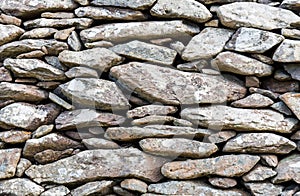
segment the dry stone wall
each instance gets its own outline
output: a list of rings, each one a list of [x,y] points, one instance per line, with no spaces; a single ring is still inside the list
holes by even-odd
[[[181,195],[276,196],[300,196],[300,133],[299,129],[300,111],[300,0],[294,0],[115,0],[0,0],[0,195],[57,196],[117,195],[128,196]]]

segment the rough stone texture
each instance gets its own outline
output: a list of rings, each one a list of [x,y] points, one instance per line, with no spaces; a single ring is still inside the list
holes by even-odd
[[[21,158],[16,168],[16,173],[14,174],[18,177],[22,177],[27,169],[33,164],[28,160],[24,158]]]
[[[293,114],[292,113],[290,109],[288,108],[284,102],[280,101],[280,102],[275,103],[269,107],[271,107],[271,108],[281,113],[289,116]]]
[[[211,175],[215,175],[227,177],[234,177],[241,176],[251,170],[260,159],[260,157],[251,155],[225,155],[214,158],[210,158],[194,160],[179,161],[166,163],[162,168],[161,171],[164,176],[171,179],[194,179],[199,177]]]
[[[200,3],[196,1],[192,0],[175,0],[171,1],[165,0],[158,0],[154,6],[152,7],[150,11],[151,15],[164,18],[179,18],[191,20],[195,22],[199,22],[200,23],[208,21],[212,16],[212,15],[206,7]]]
[[[67,40],[67,42],[70,48],[75,51],[79,51],[81,50],[83,46],[82,47],[81,41],[79,35],[75,32],[77,31],[73,31],[70,35]]]
[[[83,42],[90,42],[103,40],[117,42],[115,41],[119,41],[126,40],[127,41],[131,39],[142,39],[146,40],[159,38],[166,37],[190,37],[195,34],[199,32],[199,27],[193,24],[187,24],[182,21],[178,20],[172,21],[155,21],[141,22],[121,23],[117,23],[105,24],[98,26],[94,27],[81,31],[80,35]]]
[[[197,35],[193,37],[186,47],[182,54],[182,58],[185,60],[189,61],[206,58],[211,58],[213,57],[222,51],[227,41],[229,40],[233,33],[233,31],[228,29],[216,28],[215,28],[208,27],[203,30]]]
[[[91,138],[87,139],[83,139],[82,142],[88,149],[117,149],[121,147],[116,143],[115,142],[100,138]]]
[[[300,50],[300,41],[285,39],[281,44],[276,50],[273,56],[273,60],[275,61],[288,63],[295,62],[300,62],[300,54],[299,56]]]
[[[120,184],[122,188],[127,189],[132,191],[136,191],[140,193],[146,193],[147,191],[148,185],[144,182],[140,180],[136,179],[127,179],[123,180]]]
[[[34,105],[26,103],[20,103],[22,102],[18,103],[13,103],[5,107],[0,110],[0,127],[3,128],[7,129],[11,128],[16,127],[22,128],[28,130],[34,130],[40,126],[44,124],[52,123],[59,113],[59,109],[56,105],[52,104],[40,105]]]
[[[130,8],[134,9],[143,10],[150,8],[155,2],[155,0],[143,0],[139,1],[131,0],[94,0],[90,3],[93,5],[100,6],[109,6]]]
[[[251,94],[256,93],[258,93],[268,97],[272,99],[276,99],[280,96],[279,95],[278,93],[275,93],[269,90],[257,88],[251,87],[250,86],[249,91]]]
[[[33,157],[35,161],[41,164],[45,164],[57,161],[57,160],[62,159],[71,155],[73,155],[74,150],[72,149],[68,149],[60,151],[49,149],[42,151],[35,154]]]
[[[212,62],[213,66],[218,68],[220,71],[224,71],[242,75],[254,75],[260,77],[264,76],[268,76],[272,74],[273,68],[272,66],[266,64],[254,59],[235,53],[227,51],[228,52],[223,52],[219,54],[218,55]]]
[[[5,24],[9,24],[19,26],[21,26],[22,21],[20,21],[22,20],[18,18],[13,16],[7,15],[3,13],[0,13],[0,23]]]
[[[147,138],[149,139],[144,139],[139,142],[140,146],[143,150],[145,152],[156,155],[163,156],[179,156],[193,158],[199,158],[208,157],[212,154],[218,151],[218,147],[214,144],[200,142],[187,139],[179,138],[166,139],[162,138]]]
[[[61,19],[66,18],[73,18],[76,16],[73,13],[69,12],[43,12],[41,15],[42,18],[57,18]]]
[[[72,68],[68,70],[65,74],[69,79],[78,78],[99,78],[99,76],[96,70],[85,67],[72,67]]]
[[[250,27],[268,30],[278,29],[282,28],[289,27],[291,23],[298,22],[300,21],[300,17],[288,10],[283,9],[270,6],[262,4],[251,2],[237,2],[229,4],[220,6],[217,12],[219,18],[222,24],[230,28],[238,28],[242,26],[246,27]]]
[[[224,142],[228,141],[228,140],[236,135],[236,132],[234,131],[220,131],[211,135],[207,138],[210,143],[215,143],[215,144]]]
[[[64,108],[68,110],[74,110],[75,107],[72,105],[68,103],[62,99],[58,96],[50,92],[49,95],[49,99],[58,105],[63,107]],[[60,84],[59,82],[58,86]]]
[[[235,179],[231,178],[226,178],[216,177],[212,177],[207,180],[211,183],[210,184],[216,187],[223,188],[223,189],[230,188],[231,188],[237,185],[237,181]]]
[[[172,116],[158,116],[154,115],[152,116],[148,116],[138,119],[133,120],[131,123],[131,125],[136,126],[141,126],[157,124],[169,124],[177,126],[192,127],[193,125],[192,123],[186,120],[176,118]]]
[[[42,51],[38,50],[34,50],[36,51],[33,51],[26,53],[21,54],[16,57],[18,59],[29,58],[33,59],[31,58],[36,58],[40,59],[45,55],[47,55]]]
[[[0,181],[0,194],[3,195],[24,195],[39,196],[44,190],[44,188],[43,187],[38,185],[30,180],[26,178],[16,178],[12,179],[4,180]]]
[[[135,40],[128,43],[116,45],[111,48],[110,49],[116,53],[125,57],[143,61],[145,62],[156,63],[166,65],[172,65],[174,61],[177,54],[178,53],[174,50],[167,48],[168,47],[159,46]]]
[[[299,0],[285,0],[281,3],[280,7],[293,10],[297,11],[298,9],[298,12],[300,8],[300,4]]]
[[[38,19],[31,20],[23,23],[26,29],[38,28],[43,27],[62,28],[66,28],[74,26],[77,28],[75,29],[85,29],[91,26],[93,21],[92,19],[86,18],[75,18],[57,19],[40,18]]]
[[[267,107],[273,104],[274,103],[273,100],[267,97],[257,93],[255,93],[250,95],[245,98],[235,101],[231,103],[231,106],[235,107],[246,108],[260,108]]]
[[[10,130],[8,131],[1,131],[0,134],[0,141],[9,144],[14,144],[25,143],[31,136],[31,132],[23,131],[14,130]]]
[[[56,29],[52,28],[35,28],[37,29],[33,29],[24,33],[20,38],[21,39],[38,39],[47,38],[53,36],[57,31]]]
[[[12,81],[12,77],[10,72],[4,67],[0,67],[0,82],[10,82]]]
[[[299,106],[300,102],[300,93],[286,93],[282,95],[281,94],[280,98],[292,111],[297,117],[299,120],[300,118],[300,110]]]
[[[275,155],[270,155],[266,154],[264,155],[260,155],[261,159],[261,161],[264,165],[272,167],[276,167],[278,163],[278,157]]]
[[[67,40],[67,39],[71,33],[75,30],[75,27],[71,27],[71,28],[64,29],[56,32],[54,35],[54,39],[58,40],[62,40],[63,41]]]
[[[173,106],[154,105],[145,105],[147,106],[143,106],[137,107],[131,110],[127,111],[127,118],[139,118],[150,115],[162,115],[175,114],[173,113],[177,112],[177,108]]]
[[[281,195],[282,192],[284,187],[279,185],[275,185],[271,183],[266,182],[264,183],[256,183],[252,182],[254,183],[245,183],[245,185],[249,190],[250,188],[251,193],[255,196],[273,195]]]
[[[107,80],[90,78],[89,79],[83,78],[75,78],[69,82],[61,85],[58,88],[64,96],[66,96],[73,103],[83,105],[97,109],[108,110],[114,109],[118,110],[123,109],[127,109],[129,106],[128,100],[114,82],[108,81]]]
[[[165,104],[177,104],[175,105],[184,104],[207,103],[220,103],[229,100],[233,100],[238,97],[244,97],[245,93],[245,88],[234,82],[225,79],[221,77],[195,73],[188,73],[168,68],[142,63],[131,63],[111,68],[110,74],[122,84],[132,91],[133,91],[143,98],[151,102],[155,102],[156,101]],[[231,96],[235,93],[235,97]]]
[[[2,32],[0,36],[0,46],[6,43],[10,42],[19,38],[25,31],[19,27],[18,27],[14,25],[6,25],[0,24],[0,32]]]
[[[273,92],[278,93],[295,92],[299,91],[299,85],[298,81],[293,81],[295,80],[289,81],[278,81],[272,78],[268,78],[262,82],[262,87]]]
[[[57,186],[49,189],[41,194],[40,196],[54,196],[52,195],[59,196],[64,196],[69,194],[70,192],[70,191],[67,187],[60,185],[62,186]]]
[[[106,150],[88,150],[50,164],[44,165],[33,165],[26,171],[26,175],[38,183],[45,182],[51,182],[59,184],[74,183],[89,181],[95,179],[103,178],[110,177],[108,178],[125,177],[135,177],[152,182],[156,182],[163,178],[160,172],[160,167],[168,160],[163,158],[148,155],[135,148],[126,148],[128,149]],[[64,167],[68,164],[68,168]],[[100,171],[99,168],[103,168]]]
[[[300,39],[300,30],[294,29],[283,28],[281,31],[281,34],[284,36],[289,38]]]
[[[13,148],[11,149],[0,149],[0,168],[1,166],[0,175],[0,179],[12,178],[15,174],[17,165],[20,159],[21,153],[21,149]],[[0,195],[1,193],[1,181],[0,183]]]
[[[93,48],[95,49],[90,49],[77,52],[73,51],[69,51],[67,50],[60,53],[58,57],[60,61],[61,62],[66,65],[70,67],[79,66],[85,66],[102,71],[107,71],[113,66],[120,64],[123,60],[124,59],[113,52],[107,49],[103,48]]]
[[[293,79],[300,81],[300,65],[298,64],[286,64],[288,65],[284,65],[284,68],[287,73],[291,75],[289,76]]]
[[[96,181],[87,183],[71,191],[71,195],[77,196],[81,195],[79,196],[99,195],[106,195],[111,192],[112,186],[114,185],[114,181],[108,181],[104,180],[102,181]]]
[[[196,124],[206,127],[218,127],[222,129],[233,129],[239,131],[259,131],[263,130],[270,131],[285,133],[290,133],[298,121],[292,118],[286,118],[281,114],[272,110],[264,109],[248,109],[234,108],[226,106],[218,105],[212,106],[207,106],[196,108],[188,108],[184,109],[181,113],[181,117],[190,121]]]
[[[280,35],[266,31],[261,30],[252,28],[240,27],[235,33],[227,44],[226,43],[225,49],[232,50],[240,52],[259,53],[263,53],[267,51],[284,40],[284,37]]]
[[[248,173],[241,178],[246,182],[255,181],[263,181],[276,175],[278,173],[271,169],[271,168],[259,165],[258,165],[254,168]]]

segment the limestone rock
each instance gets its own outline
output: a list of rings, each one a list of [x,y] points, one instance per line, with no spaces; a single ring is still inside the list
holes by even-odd
[[[255,153],[262,153],[283,154],[287,154],[289,153],[297,147],[295,143],[288,139],[284,137],[271,133],[246,133],[244,134],[240,134],[238,135],[234,138],[229,140],[225,145],[223,149],[223,153],[224,152]]]
[[[84,44],[87,49],[88,47],[88,49],[100,47],[107,48],[114,46],[115,45],[111,42],[107,41],[95,41],[97,42],[86,43]]]
[[[165,47],[147,43],[136,40],[128,43],[122,44],[117,45],[111,48],[110,49],[116,53],[125,57],[139,60],[152,63],[156,63],[166,65],[172,65],[176,57],[177,53],[176,51]]]
[[[210,184],[216,187],[223,188],[223,189],[226,188],[231,188],[237,185],[237,181],[235,179],[231,178],[226,178],[222,177],[224,178],[218,177],[212,177],[207,180],[211,183]]]
[[[216,28],[208,27],[203,30],[197,35],[193,37],[186,47],[182,54],[182,58],[185,60],[189,61],[206,58],[211,58],[213,57],[222,51],[227,41],[229,40],[233,33],[233,31],[228,29]]]
[[[20,160],[16,168],[16,173],[14,174],[18,177],[22,177],[27,169],[33,164],[28,160],[24,158],[20,158]]]
[[[251,170],[260,159],[260,156],[248,155],[224,155],[218,157],[194,160],[180,161],[171,162],[164,164],[161,170],[162,174],[166,177],[172,179],[192,179],[204,176],[213,175],[228,177],[234,177],[241,176]]]
[[[61,85],[58,88],[64,96],[66,96],[73,103],[90,107],[98,109],[106,110],[117,109],[115,110],[128,109],[129,105],[128,101],[121,91],[115,83],[107,80],[90,78],[75,78],[69,82]]]
[[[91,138],[87,139],[83,139],[82,142],[88,149],[117,149],[121,147],[116,143],[115,142],[100,138]]]
[[[33,51],[26,53],[21,54],[16,57],[17,59],[30,58],[30,59],[35,58],[41,59],[44,55],[46,55],[43,51],[39,50],[34,50],[36,51]]]
[[[300,88],[299,83],[300,82],[292,80],[290,81],[278,81],[272,78],[266,78],[262,83],[262,87],[268,90],[273,92],[274,93],[282,93],[291,92],[295,92],[299,91]]]
[[[233,100],[244,97],[245,93],[245,88],[239,84],[223,78],[219,76],[213,76],[195,73],[188,73],[164,67],[142,63],[134,62],[111,68],[110,75],[118,80],[118,82],[127,87],[131,91],[136,93],[141,97],[151,102],[159,102],[165,104],[171,104],[175,105],[184,104],[209,103],[220,103],[229,100]]]
[[[286,93],[280,96],[280,98],[292,111],[297,117],[299,120],[300,118],[300,110],[299,106],[300,102],[300,93],[296,93],[288,92],[290,93]]]
[[[210,143],[220,143],[228,141],[228,140],[236,135],[236,132],[234,131],[220,131],[211,135],[207,138]]]
[[[267,107],[273,104],[274,103],[273,100],[267,97],[257,93],[255,93],[250,95],[245,98],[235,101],[231,103],[231,106],[235,107],[239,107],[244,108],[242,107],[249,108],[260,108]]]
[[[177,108],[173,106],[154,105],[153,105],[147,105],[143,106],[137,107],[133,109],[128,111],[127,113],[127,117],[129,118],[133,118],[142,117],[150,115],[162,115],[175,114],[173,113],[177,112]]]
[[[264,76],[268,76],[272,74],[273,68],[272,66],[266,64],[254,59],[235,53],[227,51],[219,54],[218,55],[212,62],[213,66],[218,68],[220,71],[224,71],[242,75],[254,75],[260,77]]]
[[[142,126],[160,124],[169,124],[177,126],[190,127],[194,126],[193,125],[192,123],[188,121],[183,119],[179,119],[172,116],[158,116],[154,115],[152,116],[148,116],[138,119],[133,120],[131,123],[131,125],[136,126]]]
[[[43,125],[37,128],[32,134],[32,138],[34,139],[42,137],[46,135],[52,131],[54,127],[54,125],[52,124],[50,125]]]
[[[0,82],[10,82],[12,81],[12,77],[10,72],[4,67],[0,67]]]
[[[13,148],[11,149],[5,149],[1,150],[0,148],[0,165],[1,169],[0,174],[0,179],[12,178],[15,174],[17,165],[20,159],[21,153],[21,149]],[[0,183],[0,195],[1,193],[1,181]]]
[[[193,24],[187,24],[180,20],[176,20],[172,21],[155,21],[139,22],[121,23],[117,23],[105,24],[87,29],[81,31],[80,35],[83,42],[91,42],[104,40],[107,41],[112,41],[114,42],[119,41],[139,40],[143,40],[156,39],[164,37],[173,37],[177,38],[179,37],[183,38],[186,37],[190,38],[193,34],[199,33],[199,27]],[[125,2],[130,2],[129,0]]]
[[[38,39],[47,38],[53,36],[57,31],[56,29],[52,28],[36,28],[34,29],[33,29],[24,33],[20,38],[21,39]]]
[[[44,188],[43,187],[38,185],[30,180],[26,178],[16,178],[12,179],[4,180],[0,181],[0,194],[3,195],[24,195],[39,196],[44,190]]]
[[[90,181],[94,179],[104,178],[135,177],[152,182],[156,182],[163,178],[160,172],[160,167],[168,160],[160,157],[156,157],[146,154],[135,148],[125,148],[127,149],[105,150],[88,150],[50,164],[42,165],[33,165],[26,171],[26,175],[38,183],[47,182],[52,182],[58,184],[63,184]],[[68,164],[68,168],[64,167]]]
[[[61,19],[66,18],[75,18],[75,15],[73,13],[69,12],[43,12],[41,15],[42,18],[57,18]]]
[[[283,28],[281,31],[281,34],[284,36],[289,38],[300,39],[300,30],[294,29]]]
[[[179,18],[192,20],[192,21],[201,23],[204,22],[208,21],[212,16],[212,15],[206,7],[200,3],[196,1],[192,0],[175,0],[171,1],[165,0],[158,0],[154,6],[152,7],[150,11],[151,15],[164,18]]]
[[[264,109],[247,109],[235,108],[226,106],[218,105],[212,106],[207,106],[196,108],[187,108],[181,111],[181,116],[182,118],[205,127],[218,127],[224,129],[233,129],[239,131],[248,131],[250,130],[255,131],[259,131],[263,130],[270,131],[285,133],[291,133],[293,128],[297,124],[298,120],[291,118],[286,118],[281,114],[272,110]]]
[[[264,89],[252,87],[251,88],[250,86],[249,91],[251,94],[257,93],[268,97],[272,99],[276,99],[278,98],[280,94],[272,92],[272,91]]]
[[[187,139],[179,138],[166,139],[162,138],[147,138],[149,139],[144,139],[139,142],[140,146],[143,150],[145,152],[156,155],[163,156],[169,156],[174,157],[179,156],[193,158],[199,158],[208,157],[212,154],[218,151],[218,147],[214,144],[201,142]]]
[[[281,113],[286,115],[291,116],[292,114],[291,110],[288,108],[284,102],[280,101],[280,102],[275,103],[270,106],[271,108]]]
[[[280,7],[293,10],[297,11],[298,10],[299,12],[300,6],[300,2],[297,0],[285,0],[281,3]]]
[[[261,160],[261,161],[264,165],[272,167],[276,167],[278,164],[278,157],[275,155],[262,154],[261,156],[260,154]]]
[[[285,39],[281,44],[276,50],[273,56],[273,59],[274,61],[283,62],[289,63],[294,62],[300,62],[300,54],[299,56],[300,48],[300,41]]]
[[[235,32],[230,41],[226,44],[225,49],[232,50],[240,52],[259,53],[263,53],[267,51],[284,40],[284,37],[280,35],[270,32],[252,28],[242,27]]]
[[[96,70],[85,67],[72,67],[72,68],[68,70],[65,74],[69,79],[78,78],[99,78],[99,76]]]
[[[53,93],[50,92],[49,95],[49,99],[58,105],[63,107],[64,108],[68,110],[74,110],[75,108],[75,107],[62,99],[58,96]]]
[[[263,181],[267,179],[276,175],[278,173],[271,169],[271,168],[259,165],[257,165],[248,173],[241,178],[246,182],[255,181]]]
[[[300,81],[300,65],[298,64],[286,64],[288,65],[284,65],[284,67],[285,71],[289,73],[292,79],[294,79]]]
[[[0,24],[0,32],[2,32],[0,36],[0,46],[6,43],[10,42],[19,38],[25,31],[19,27],[18,27],[14,25],[6,25]],[[1,8],[1,4],[0,6]]]
[[[44,124],[47,124],[53,122],[53,121],[57,116],[59,112],[59,108],[55,105],[54,104],[38,105],[32,105],[27,103],[23,103],[19,102],[21,103],[13,103],[5,107],[0,110],[0,127],[3,128],[8,128],[17,127],[22,128],[28,130],[34,130],[40,126]]]
[[[93,22],[93,20],[88,18],[72,18],[56,19],[40,18],[38,19],[30,20],[23,23],[25,28],[28,29],[38,28],[43,27],[62,28],[66,28],[74,26],[77,29],[85,29],[91,26]]]
[[[72,28],[69,28],[57,31],[54,35],[54,39],[58,40],[62,40],[63,41],[67,40],[67,39],[71,33],[75,30],[75,27],[70,27]]]
[[[271,183],[267,182],[263,183],[257,183],[253,182],[251,183],[245,183],[246,188],[248,188],[254,196],[274,195],[281,195],[282,192],[284,187],[279,185],[275,185]]]
[[[5,24],[9,24],[19,26],[21,26],[22,20],[16,17],[9,15],[3,14],[5,13],[0,13],[0,23]]]
[[[60,53],[58,57],[60,61],[61,62],[66,65],[70,67],[79,66],[86,66],[91,68],[96,69],[102,72],[104,71],[108,71],[111,67],[120,64],[123,60],[123,58],[117,55],[113,52],[107,49],[103,48],[93,48],[95,49],[90,49],[77,52],[75,51],[69,51],[67,50]]]
[[[55,195],[56,196],[65,196],[69,194],[70,192],[70,191],[67,187],[60,185],[62,186],[57,186],[49,189],[41,194],[40,196],[51,196]]]
[[[8,131],[1,131],[0,134],[0,141],[9,144],[16,144],[25,143],[31,136],[31,132],[23,131],[14,130],[10,130]]]
[[[75,32],[77,31],[73,31],[70,35],[67,40],[67,42],[70,48],[75,51],[79,51],[83,48],[82,47],[81,41],[79,35]]]
[[[71,195],[76,196],[81,196],[98,195],[106,195],[111,192],[112,186],[115,184],[114,181],[110,181],[105,180],[101,181],[96,181],[87,183],[81,186],[76,188],[71,191]]]
[[[155,0],[142,0],[138,1],[132,0],[94,0],[90,3],[93,5],[100,6],[107,6],[122,7],[136,9],[140,10],[144,10],[150,8],[155,2]]]
[[[295,14],[291,11],[262,4],[258,3],[250,2],[237,2],[229,4],[220,6],[217,12],[219,18],[222,24],[230,28],[237,28],[242,26],[246,27],[250,27],[268,30],[278,29],[282,28],[289,27],[291,23],[300,21],[300,17]]]
[[[144,182],[140,180],[136,179],[126,179],[122,181],[120,185],[122,188],[133,191],[136,191],[140,193],[146,193],[147,191],[148,185]]]
[[[59,150],[46,149],[46,150],[39,152],[36,153],[33,157],[35,161],[41,164],[45,164],[57,161],[57,160],[62,159],[69,156],[73,155],[74,150],[73,149]]]

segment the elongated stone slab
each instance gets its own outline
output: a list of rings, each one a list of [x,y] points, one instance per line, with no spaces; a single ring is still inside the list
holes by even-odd
[[[80,35],[83,42],[91,42],[103,40],[116,42],[119,41],[124,41],[140,39],[147,40],[163,38],[168,37],[176,37],[174,38],[182,37],[186,37],[190,38],[193,34],[199,33],[199,27],[194,24],[189,23],[189,24],[185,23],[180,20],[176,20],[172,21],[154,21],[140,22],[120,23],[116,23],[106,24],[94,27],[81,31]]]
[[[44,190],[44,188],[43,187],[38,185],[30,180],[26,178],[15,178],[13,179],[9,179],[0,181],[0,194],[3,195],[24,195],[39,196]]]
[[[135,9],[142,10],[148,9],[150,7],[154,4],[156,0],[138,0],[140,1],[132,0],[94,0],[90,3],[93,5],[100,6],[107,6],[122,7]]]
[[[6,25],[0,24],[0,33],[1,31],[0,40],[0,45],[2,45],[6,43],[10,42],[16,39],[24,33],[25,31],[19,27],[18,27],[14,25]]]
[[[274,54],[272,59],[275,61],[289,63],[296,62],[300,62],[300,41],[296,40],[293,40],[285,39],[281,44],[276,50]]]
[[[148,101],[153,102],[159,102],[165,104],[177,104],[175,105],[184,104],[207,103],[219,103],[244,97],[245,93],[245,88],[237,83],[227,80],[222,77],[195,73],[189,73],[159,66],[142,63],[133,62],[131,63],[122,65],[111,68],[110,73],[112,77],[116,78],[118,82]]]
[[[57,19],[40,18],[38,19],[31,20],[23,23],[25,28],[28,29],[44,27],[62,28],[66,28],[75,26],[77,30],[78,29],[85,29],[91,26],[93,21],[92,19],[88,18],[75,18]]]
[[[147,105],[143,106],[137,107],[133,109],[128,111],[127,113],[127,117],[130,118],[142,117],[150,115],[162,115],[175,114],[173,113],[177,112],[177,108],[173,106],[154,105],[153,105]]]
[[[300,101],[300,93],[286,93],[282,95],[281,94],[280,98],[288,107],[288,108],[292,110],[292,112],[296,115],[299,120],[300,118],[300,107],[299,109]]]
[[[163,178],[160,172],[161,167],[167,160],[167,159],[146,154],[135,148],[129,148],[125,149],[105,150],[87,150],[70,157],[45,165],[33,165],[24,173],[36,182],[39,183],[47,182],[59,184],[80,183],[96,179],[107,178],[118,178],[135,177],[152,182],[156,182]],[[68,168],[64,167],[68,164]]]
[[[247,109],[235,108],[226,106],[218,105],[208,106],[196,108],[190,108],[184,109],[181,113],[181,117],[190,121],[196,124],[207,127],[218,127],[224,129],[233,129],[239,131],[260,131],[264,130],[267,131],[271,131],[283,133],[291,133],[294,126],[297,124],[298,120],[291,118],[286,118],[280,113],[276,112],[272,110],[264,109]]]
[[[295,23],[300,21],[300,17],[288,10],[258,3],[250,2],[237,2],[229,4],[220,6],[217,12],[219,18],[222,24],[230,28],[249,27],[257,28],[267,30],[279,29],[282,28],[289,27],[291,23]]]
[[[225,155],[214,158],[210,158],[194,160],[180,161],[171,162],[167,163],[162,167],[161,171],[164,176],[171,179],[192,179],[205,176],[211,175],[215,175],[227,177],[236,177],[241,176],[251,170],[256,164],[260,160],[260,156],[248,155]]]

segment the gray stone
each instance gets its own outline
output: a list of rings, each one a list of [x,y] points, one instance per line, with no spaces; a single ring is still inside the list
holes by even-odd
[[[0,181],[0,194],[3,195],[22,195],[39,196],[44,190],[44,188],[43,187],[38,185],[30,180],[26,178],[14,178],[12,179],[4,180]]]
[[[65,196],[69,194],[70,192],[70,191],[67,187],[60,185],[62,186],[57,186],[49,189],[41,194],[40,196],[51,196],[55,195],[56,196]]]
[[[49,64],[63,71],[67,71],[67,68],[59,62],[59,61],[58,57],[54,56],[45,56],[45,61]]]
[[[283,190],[284,186],[276,185],[273,184],[268,182],[260,183],[262,182],[258,183],[253,182],[251,183],[245,183],[246,188],[249,189],[254,196],[258,196],[273,195],[281,195],[281,194]]]
[[[291,110],[297,117],[299,120],[300,118],[300,110],[299,106],[300,102],[300,93],[296,93],[288,92],[290,93],[286,93],[280,96],[280,98]]]
[[[33,51],[26,53],[21,54],[16,57],[17,59],[30,58],[30,59],[35,58],[41,59],[44,55],[46,55],[43,51],[39,50],[34,50],[36,51]]]
[[[293,79],[300,81],[300,64],[287,64],[289,65],[284,65],[284,67],[285,71],[289,73]]]
[[[258,165],[254,167],[250,172],[246,174],[242,177],[243,181],[247,182],[256,181],[263,181],[276,175],[278,173],[271,169],[271,168],[259,165]]]
[[[220,143],[228,141],[228,140],[236,135],[236,132],[234,131],[220,131],[211,135],[207,138],[210,143]]]
[[[245,98],[235,101],[231,103],[231,106],[235,107],[246,108],[260,108],[267,107],[273,104],[274,103],[273,100],[267,97],[257,93],[255,93],[250,95]]]
[[[144,182],[140,180],[136,179],[127,179],[123,180],[120,184],[121,187],[128,190],[140,192],[138,193],[146,193],[147,191],[148,185]]]
[[[23,23],[25,28],[26,29],[30,29],[43,27],[62,28],[66,28],[74,26],[77,29],[85,29],[91,26],[93,22],[93,20],[88,18],[72,18],[56,19],[40,18],[38,19],[30,20]]]
[[[127,111],[127,118],[135,118],[139,117],[139,118],[150,115],[164,115],[175,114],[173,113],[177,112],[177,108],[174,106],[155,105],[154,105],[147,105],[143,106],[137,107],[131,110]]]
[[[172,116],[158,116],[154,115],[152,116],[148,116],[138,119],[136,119],[131,122],[131,125],[136,126],[141,126],[159,124],[169,124],[177,126],[190,127],[194,126],[193,125],[192,123],[186,120],[176,118]]]
[[[75,32],[77,31],[73,31],[70,35],[67,40],[67,42],[70,48],[75,51],[79,51],[83,48],[82,47],[81,41],[79,35]]]
[[[211,183],[210,184],[216,187],[225,189],[230,188],[231,188],[237,185],[237,181],[235,179],[231,178],[226,178],[222,177],[224,178],[218,177],[211,177],[207,180]]]
[[[71,195],[76,196],[81,196],[98,195],[106,195],[111,192],[113,185],[115,184],[114,181],[108,181],[102,180],[104,181],[96,181],[87,183],[81,186],[76,188],[71,191]]]
[[[283,28],[281,31],[281,34],[284,36],[289,38],[300,39],[300,30],[294,29]]]
[[[11,149],[0,149],[0,168],[1,166],[0,175],[0,179],[5,179],[14,177],[15,175],[17,165],[20,159],[21,153],[21,149],[13,148]],[[1,193],[1,181],[0,183],[0,195]]]
[[[86,43],[84,44],[86,48],[90,49],[93,48],[101,47],[104,48],[108,48],[113,46],[115,45],[111,42],[107,41],[95,41],[97,42]]]
[[[89,5],[90,1],[89,3],[89,0],[73,0],[76,2],[80,4],[81,5],[85,5],[83,6],[88,5]]]
[[[132,0],[94,0],[90,3],[93,5],[100,6],[107,6],[122,7],[136,9],[141,10],[145,10],[151,7],[155,2],[155,0],[142,0],[138,1]]]
[[[18,18],[13,16],[7,15],[3,13],[0,13],[0,23],[5,24],[9,24],[19,26],[21,26],[22,21],[20,21],[22,20]]]
[[[276,155],[272,155],[264,154],[265,155],[260,155],[262,164],[267,165],[265,166],[276,167],[278,164],[278,157]]]
[[[236,2],[255,2],[258,0],[198,0],[201,2],[207,4],[214,4],[212,3],[224,4]]]
[[[292,80],[292,79],[291,75],[284,70],[282,69],[277,69],[274,74],[274,79],[278,80],[279,81],[287,81]]]
[[[204,60],[199,60],[190,62],[186,63],[180,64],[177,65],[177,69],[182,71],[197,72],[201,71],[203,67],[204,68],[206,66],[207,62]]]
[[[14,174],[18,177],[22,177],[27,169],[33,164],[28,160],[24,158],[20,158],[20,160],[16,168],[16,173]]]
[[[71,27],[71,28],[64,29],[56,32],[54,35],[54,39],[58,40],[62,40],[63,41],[67,40],[67,39],[71,33],[75,30],[75,27]]]
[[[0,36],[0,46],[6,43],[10,42],[19,38],[25,31],[19,27],[18,27],[14,25],[6,25],[0,24],[0,32],[2,32]],[[0,6],[1,8],[1,4]]]
[[[14,130],[11,130],[7,131],[1,131],[0,134],[0,141],[5,143],[8,144],[16,144],[25,143],[31,136],[31,132],[25,131]]]
[[[291,63],[294,62],[300,62],[300,54],[299,56],[300,50],[300,41],[294,40],[285,39],[281,44],[276,50],[273,56],[273,60],[279,62]],[[300,21],[300,16],[299,19]]]
[[[37,39],[48,38],[54,35],[57,31],[56,29],[52,28],[35,28],[37,29],[33,29],[24,33],[20,38],[21,39]]]
[[[87,139],[83,139],[82,142],[88,149],[117,149],[121,147],[116,143],[115,142],[100,138],[91,138]]]
[[[49,99],[58,105],[63,107],[64,108],[68,110],[72,110],[76,108],[75,107],[62,99],[58,96],[50,92],[49,95]]]
[[[252,57],[264,63],[272,65],[273,63],[274,65],[274,60],[273,62],[272,58],[269,57],[262,54],[251,54]]]
[[[73,13],[69,12],[45,12],[41,14],[41,17],[44,18],[56,18],[60,19],[67,18],[75,18],[75,15]]]
[[[69,79],[78,78],[99,78],[99,76],[96,70],[85,67],[72,67],[72,68],[68,70],[65,74]]]
[[[292,140],[300,140],[300,130],[298,131],[296,131],[291,137]]]
[[[288,9],[294,10],[299,12],[300,7],[300,3],[299,0],[285,0],[281,3],[280,7]]]
[[[12,77],[10,71],[8,70],[4,67],[0,67],[0,82],[10,82],[12,81]]]
[[[197,35],[193,37],[186,47],[182,54],[182,58],[185,60],[189,61],[206,58],[211,58],[213,57],[222,51],[227,41],[229,40],[233,33],[233,31],[228,29],[216,28],[208,27],[203,30]]]
[[[299,82],[294,80],[288,81],[278,81],[274,79],[269,77],[270,78],[266,78],[262,83],[262,88],[266,89],[274,93],[280,93],[282,94],[288,92],[296,92],[300,90]]]
[[[113,193],[117,194],[116,195],[112,194],[112,196],[120,195],[121,196],[135,196],[135,194],[133,194],[133,193],[126,190],[127,189],[122,188],[119,186],[114,186],[113,189]]]
[[[50,125],[43,125],[37,128],[32,134],[32,138],[34,139],[42,137],[46,135],[51,132],[52,132],[52,131],[54,127],[54,125],[52,124]]]
[[[292,114],[291,110],[288,108],[284,102],[280,101],[281,102],[277,102],[271,105],[270,107],[275,110],[281,113],[286,115],[291,116]]]
[[[40,152],[37,152],[33,157],[35,161],[41,164],[45,164],[57,161],[58,160],[62,159],[69,156],[73,155],[74,150],[73,149],[57,150],[47,149]]]
[[[219,18],[222,24],[230,28],[238,28],[242,26],[247,27],[260,28],[258,29],[270,30],[284,28],[289,27],[291,23],[300,21],[300,17],[288,10],[287,10],[258,3],[250,2],[237,2],[229,4],[220,6],[217,12]]]
[[[251,88],[250,86],[249,91],[252,95],[254,93],[258,93],[260,94],[268,97],[275,100],[279,97],[280,94],[276,93],[273,92],[269,90],[263,89],[252,87]]]

